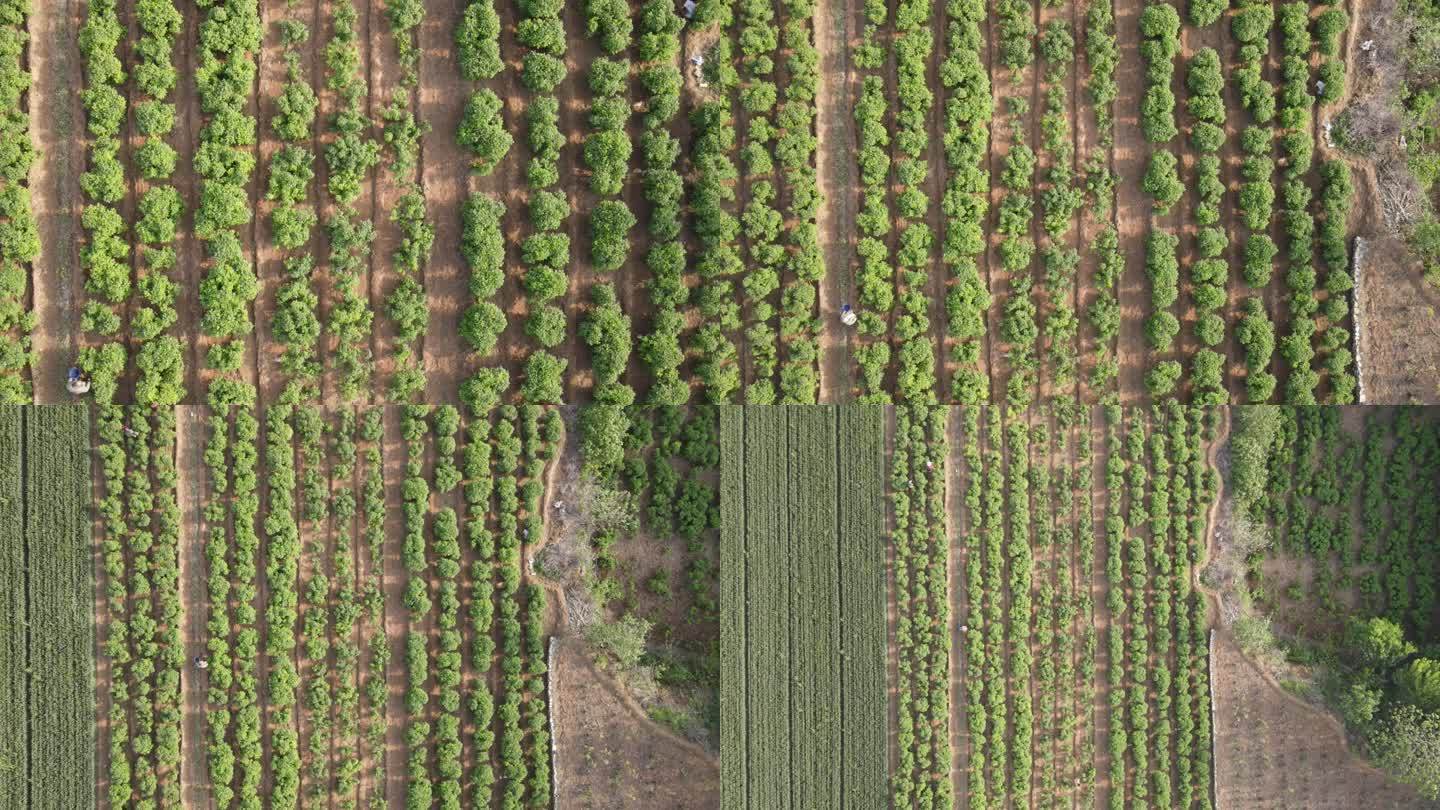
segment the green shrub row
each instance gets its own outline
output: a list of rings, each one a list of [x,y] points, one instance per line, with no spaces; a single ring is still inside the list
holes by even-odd
[[[945,59],[939,72],[945,93],[943,104],[943,147],[947,175],[942,207],[946,218],[941,255],[949,271],[946,297],[947,333],[953,341],[950,359],[956,365],[951,380],[951,400],[973,406],[989,398],[989,379],[980,366],[987,315],[991,302],[988,288],[980,273],[978,259],[986,249],[985,231],[989,208],[990,177],[988,170],[989,127],[992,116],[989,71],[981,56],[987,12],[985,3],[972,0],[948,0],[946,7],[947,17]]]

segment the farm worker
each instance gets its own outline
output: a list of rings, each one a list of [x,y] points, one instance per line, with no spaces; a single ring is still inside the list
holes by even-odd
[[[847,303],[842,306],[841,310],[840,319],[843,324],[847,326],[854,326],[857,321],[857,316],[854,312],[850,304]]]
[[[208,660],[200,656],[196,656],[193,662],[196,669],[200,670],[204,670],[208,669]]]
[[[67,390],[73,395],[82,395],[89,392],[91,386],[89,378],[82,370],[76,367],[71,367],[67,379]]]
[[[130,427],[127,425],[122,426],[123,431],[127,436],[134,437],[139,436],[138,431],[136,431]]]

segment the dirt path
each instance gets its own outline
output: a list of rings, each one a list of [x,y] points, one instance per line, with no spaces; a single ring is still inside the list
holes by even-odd
[[[853,267],[856,254],[855,208],[859,194],[854,175],[855,133],[852,113],[854,77],[851,70],[851,22],[857,12],[853,0],[819,0],[814,20],[815,44],[820,60],[816,104],[817,157],[817,179],[821,200],[817,213],[818,239],[825,266],[825,276],[819,286],[820,345],[819,402],[828,403],[844,402],[853,398],[850,350],[851,331],[840,327],[834,315],[842,304],[854,301]]]
[[[1109,589],[1105,565],[1100,555],[1108,553],[1108,539],[1105,533],[1106,514],[1112,497],[1123,497],[1123,489],[1118,495],[1110,492],[1106,486],[1105,473],[1112,452],[1119,452],[1118,447],[1113,447],[1108,439],[1106,421],[1102,418],[1092,424],[1092,436],[1096,452],[1091,492],[1093,517],[1097,517],[1096,548],[1097,561],[1089,586],[1094,609],[1092,621],[1097,637],[1095,684],[1095,700],[1093,708],[1093,740],[1095,747],[1096,783],[1095,806],[1109,806],[1111,793],[1117,789],[1123,791],[1123,784],[1117,787],[1110,781],[1111,761],[1109,738],[1114,723],[1110,713],[1110,692],[1124,687],[1117,681],[1116,664],[1109,655],[1109,639],[1113,618],[1107,599]],[[1123,437],[1123,420],[1119,428]]]
[[[968,671],[964,651],[965,634],[959,628],[968,624],[969,606],[967,599],[965,537],[971,533],[973,525],[962,511],[965,489],[964,485],[975,472],[964,463],[964,438],[961,409],[951,407],[947,412],[946,518],[946,537],[950,538],[947,563],[947,603],[954,607],[947,632],[951,639],[949,660],[950,680],[949,698],[950,702],[949,731],[951,758],[949,773],[952,793],[957,799],[957,807],[967,794],[967,770],[970,759],[967,704],[965,687],[966,679],[979,676]]]
[[[370,262],[370,300],[374,318],[372,329],[374,356],[374,374],[371,388],[377,401],[387,401],[390,396],[390,385],[397,367],[396,352],[399,347],[394,323],[387,313],[386,301],[399,280],[392,257],[402,238],[398,226],[390,219],[404,190],[392,169],[392,153],[384,148],[374,174],[371,196],[375,238],[372,243]],[[360,36],[368,45],[369,87],[370,91],[369,118],[376,128],[376,137],[384,145],[382,113],[401,84],[401,70],[394,41],[381,3],[356,3],[361,12]]]
[[[588,120],[591,96],[588,79],[591,63],[603,53],[597,41],[586,34],[586,26],[581,3],[567,3],[563,21],[568,41],[565,57],[567,76],[556,90],[560,106],[558,123],[567,140],[559,155],[559,189],[569,200],[572,209],[566,223],[570,240],[570,261],[566,271],[571,281],[565,299],[556,303],[564,306],[566,317],[566,341],[551,351],[568,362],[564,378],[564,403],[578,402],[587,397],[593,385],[590,353],[578,337],[577,328],[590,308],[591,289],[594,284],[618,280],[598,270],[591,259],[591,215],[601,197],[591,190],[590,173],[581,156],[585,137],[591,130]],[[637,224],[631,231],[630,251],[633,258],[636,248],[633,237],[644,228]]]
[[[209,808],[211,803],[206,752],[206,684],[189,665],[190,660],[206,651],[208,635],[206,623],[209,612],[202,518],[201,487],[196,485],[205,477],[203,453],[208,431],[202,410],[197,406],[180,406],[176,412],[176,442],[177,500],[180,508],[179,553],[180,622],[186,669],[181,672],[182,710],[180,782],[182,801],[186,807]]]
[[[1139,126],[1139,105],[1144,93],[1144,62],[1139,55],[1139,18],[1143,3],[1138,0],[1117,0],[1114,4],[1116,34],[1119,55],[1115,75],[1119,93],[1115,105],[1115,170],[1120,180],[1117,190],[1117,221],[1125,268],[1117,286],[1121,322],[1119,336],[1119,390],[1122,403],[1146,402],[1149,398],[1144,386],[1144,376],[1150,362],[1143,335],[1143,321],[1148,310],[1148,285],[1145,274],[1145,240],[1154,204],[1139,186],[1151,148],[1145,140]]]
[[[470,94],[461,79],[454,48],[454,32],[459,23],[464,3],[459,0],[428,0],[425,20],[419,28],[421,59],[420,119],[432,128],[424,140],[423,182],[435,230],[435,242],[425,271],[430,325],[425,338],[426,401],[432,404],[457,403],[458,384],[464,376],[465,347],[458,331],[460,317],[470,300],[467,267],[460,253],[461,207],[468,195],[469,153],[457,142],[456,131]]]
[[[35,403],[60,403],[70,398],[65,389],[66,371],[80,346],[79,312],[83,295],[83,276],[79,263],[80,230],[77,223],[82,206],[77,179],[84,166],[80,94],[73,90],[82,86],[81,65],[73,45],[83,20],[81,0],[49,0],[32,4],[28,24],[31,40],[27,51],[34,84],[27,95],[33,141],[41,152],[28,177],[32,209],[37,222],[42,249],[32,266],[31,283],[36,324],[31,336],[33,395]]]
[[[386,714],[385,789],[388,803],[400,803],[406,794],[406,759],[405,730],[407,726],[404,700],[407,678],[404,659],[405,637],[408,627],[403,598],[406,581],[406,573],[400,557],[400,542],[386,542],[383,556],[382,591],[384,602],[384,629],[390,654],[386,676],[388,701]],[[401,503],[400,486],[405,476],[407,447],[401,436],[400,420],[402,415],[400,406],[391,406],[384,409],[383,465],[387,508],[385,535],[388,540],[402,537],[404,532],[401,509],[395,508]]]

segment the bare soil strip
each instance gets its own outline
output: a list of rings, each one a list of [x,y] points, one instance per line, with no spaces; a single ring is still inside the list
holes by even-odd
[[[214,341],[202,334],[199,326],[203,310],[199,301],[199,288],[204,275],[202,246],[193,229],[194,214],[199,204],[199,181],[193,159],[197,149],[201,125],[197,85],[193,78],[198,70],[197,45],[201,8],[186,3],[183,7],[184,29],[180,35],[175,63],[182,74],[175,91],[176,123],[173,145],[182,158],[178,160],[171,181],[181,196],[185,209],[176,240],[177,255],[175,280],[178,287],[177,310],[177,331],[186,347],[184,382],[188,403],[203,403],[205,395],[201,372],[206,350]],[[81,302],[76,303],[77,318]]]
[[[1269,682],[1243,654],[1227,631],[1214,633],[1215,730],[1217,762],[1216,806],[1269,810],[1295,806],[1325,810],[1347,810],[1354,807],[1433,808],[1437,803],[1424,801],[1410,788],[1391,782],[1383,773],[1359,759],[1349,749],[1335,719],[1299,701]]]
[[[206,625],[209,611],[201,501],[202,487],[196,485],[204,479],[203,451],[208,432],[202,409],[197,406],[182,406],[176,409],[176,442],[177,500],[181,511],[179,533],[179,574],[181,635],[185,650],[185,668],[181,676],[182,698],[182,758],[180,766],[181,797],[185,807],[208,808],[212,805],[206,755],[206,719],[207,699],[205,678],[188,664],[195,656],[205,654],[208,636]]]
[[[386,799],[392,803],[399,803],[406,794],[406,761],[405,730],[407,725],[404,698],[407,677],[403,653],[408,626],[403,598],[406,581],[406,573],[400,558],[400,543],[385,543],[383,563],[384,630],[390,652],[390,658],[386,674],[388,701],[386,719]],[[404,532],[401,509],[393,508],[400,503],[400,486],[405,476],[406,445],[401,436],[400,426],[401,408],[387,406],[384,410],[384,429],[383,464],[387,509],[385,532],[387,538],[400,538]]]
[[[403,238],[399,228],[390,218],[405,190],[392,169],[392,151],[385,149],[375,170],[372,213],[375,237],[372,243],[370,300],[373,313],[374,373],[372,388],[378,401],[387,401],[390,384],[396,369],[396,351],[399,347],[394,323],[387,313],[386,301],[401,277],[394,269],[392,256]],[[396,49],[382,3],[358,3],[364,22],[358,35],[368,41],[368,56],[370,101],[369,118],[376,128],[376,136],[383,145],[383,112],[401,85],[401,70]]]
[[[595,667],[585,646],[573,640],[556,641],[551,682],[556,695],[554,714],[557,765],[564,763],[563,779],[557,766],[555,806],[579,810],[608,810],[620,807],[649,807],[679,810],[706,810],[720,806],[718,760],[699,746],[653,723],[611,675]]]
[[[433,404],[455,401],[458,383],[462,379],[465,348],[459,334],[459,319],[469,301],[468,270],[460,253],[461,206],[468,195],[469,156],[455,136],[469,94],[461,80],[454,44],[454,32],[465,4],[459,0],[429,0],[425,19],[418,30],[421,53],[419,118],[432,128],[424,139],[423,184],[436,236],[425,272],[429,319],[425,342],[426,401]]]
[[[80,94],[74,90],[82,86],[80,62],[74,49],[84,4],[78,0],[50,0],[32,4],[28,25],[31,39],[27,51],[34,83],[27,97],[31,119],[32,139],[41,151],[29,177],[32,209],[38,226],[42,249],[32,266],[31,286],[36,324],[32,336],[32,364],[33,396],[36,403],[58,403],[71,399],[65,389],[66,371],[78,348],[80,299],[83,295],[83,278],[79,263],[80,232],[78,222],[82,204],[78,190],[78,176],[84,164]]]
[[[854,176],[855,134],[852,114],[854,81],[850,61],[852,46],[851,22],[857,13],[854,0],[819,0],[814,20],[815,44],[820,60],[816,103],[817,175],[821,201],[817,214],[818,238],[826,273],[819,287],[820,345],[819,400],[830,404],[853,399],[850,350],[850,329],[841,327],[836,316],[841,305],[854,301],[853,267],[856,247],[855,207],[859,198]]]
[[[571,211],[568,221],[570,242],[569,285],[564,304],[566,315],[566,341],[556,349],[557,355],[569,360],[564,379],[565,403],[577,402],[588,395],[593,382],[589,351],[578,338],[577,328],[590,309],[591,288],[594,284],[613,280],[596,268],[591,257],[591,214],[601,198],[590,187],[590,172],[581,159],[584,140],[589,131],[588,116],[591,94],[588,87],[590,65],[603,54],[597,41],[587,34],[581,3],[567,3],[564,24],[568,42],[565,58],[567,76],[555,91],[560,103],[559,125],[567,143],[560,151],[559,165],[560,187],[570,201]],[[643,226],[638,224],[631,232],[631,254],[636,250],[633,237]],[[640,157],[637,148],[631,160]]]
[[[1118,0],[1114,3],[1116,33],[1119,55],[1115,75],[1119,95],[1115,104],[1115,170],[1120,180],[1117,190],[1118,232],[1126,267],[1119,280],[1117,292],[1121,318],[1118,361],[1120,369],[1119,388],[1121,400],[1125,404],[1149,401],[1142,381],[1150,360],[1143,338],[1143,321],[1148,310],[1148,285],[1145,274],[1145,240],[1153,203],[1139,186],[1151,149],[1139,128],[1139,105],[1144,93],[1144,62],[1139,53],[1140,34],[1139,19],[1143,3],[1139,0]]]

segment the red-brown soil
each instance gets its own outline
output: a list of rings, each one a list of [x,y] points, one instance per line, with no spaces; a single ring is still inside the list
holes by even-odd
[[[1419,264],[1401,242],[1380,232],[1366,239],[1363,260],[1357,269],[1359,308],[1363,313],[1365,325],[1356,332],[1365,404],[1429,403],[1440,400],[1440,301],[1440,290],[1422,280]],[[1357,173],[1358,209],[1375,199],[1367,170]]]
[[[1114,8],[1119,60],[1115,73],[1119,97],[1115,105],[1115,144],[1113,150],[1115,171],[1120,179],[1117,196],[1117,220],[1121,249],[1125,259],[1125,268],[1117,287],[1121,319],[1118,360],[1120,369],[1119,388],[1122,401],[1128,404],[1148,400],[1143,383],[1145,373],[1151,364],[1151,355],[1144,342],[1142,327],[1149,305],[1149,286],[1144,272],[1146,235],[1150,226],[1153,209],[1152,199],[1138,186],[1153,148],[1145,139],[1139,127],[1139,103],[1145,93],[1144,62],[1139,53],[1139,16],[1144,4],[1137,2],[1116,2]]]
[[[392,167],[392,152],[383,149],[379,163],[374,170],[372,188],[374,239],[371,246],[370,265],[370,300],[374,318],[372,332],[375,371],[372,386],[378,400],[387,399],[392,379],[397,368],[396,351],[399,347],[394,323],[386,314],[386,301],[400,279],[392,257],[401,240],[401,233],[391,217],[404,190]],[[380,3],[358,3],[362,22],[357,27],[363,48],[367,43],[366,62],[369,73],[369,103],[368,116],[375,126],[375,137],[383,142],[383,112],[401,85],[402,73],[390,27]]]
[[[404,695],[407,679],[403,654],[408,624],[403,598],[407,576],[400,557],[399,543],[385,543],[383,562],[384,629],[390,654],[386,675],[388,702],[386,711],[385,794],[388,801],[399,801],[405,795],[407,750],[404,743],[405,717]],[[387,406],[384,410],[384,431],[382,457],[384,473],[386,504],[392,506],[400,503],[400,485],[404,478],[407,448],[401,437],[401,408]],[[385,522],[386,538],[400,538],[404,531],[401,510],[389,507]]]
[[[418,117],[432,128],[423,141],[422,180],[435,232],[435,242],[424,274],[429,307],[429,326],[424,341],[424,365],[426,373],[426,401],[433,404],[457,402],[458,383],[462,380],[467,347],[458,333],[459,319],[470,300],[468,289],[469,271],[459,251],[461,207],[468,196],[468,154],[454,136],[470,93],[460,75],[454,47],[454,31],[465,3],[454,0],[426,2],[426,18],[418,30],[421,55]]]
[[[854,176],[855,133],[853,119],[853,91],[855,79],[850,66],[851,24],[855,17],[854,3],[847,0],[820,0],[814,19],[816,48],[821,57],[817,95],[817,178],[822,200],[817,215],[818,237],[826,268],[825,278],[819,286],[819,310],[822,323],[820,338],[820,402],[844,402],[853,397],[850,345],[851,331],[833,329],[833,321],[841,305],[854,299],[853,271],[856,241],[855,208],[858,191]]]
[[[594,666],[583,644],[568,639],[555,639],[550,674],[556,755],[555,767],[556,805],[560,807],[599,810],[645,807],[702,810],[719,806],[719,762],[698,746],[672,734],[647,718],[608,674]]]
[[[201,487],[197,485],[205,476],[203,452],[208,432],[202,409],[190,405],[177,408],[176,431],[176,467],[178,475],[177,501],[181,511],[179,538],[181,633],[185,649],[186,668],[181,675],[183,709],[181,730],[182,752],[180,771],[182,800],[186,807],[207,808],[211,805],[206,748],[207,685],[188,664],[195,656],[204,654],[208,637],[207,624],[209,607],[201,514]]]

